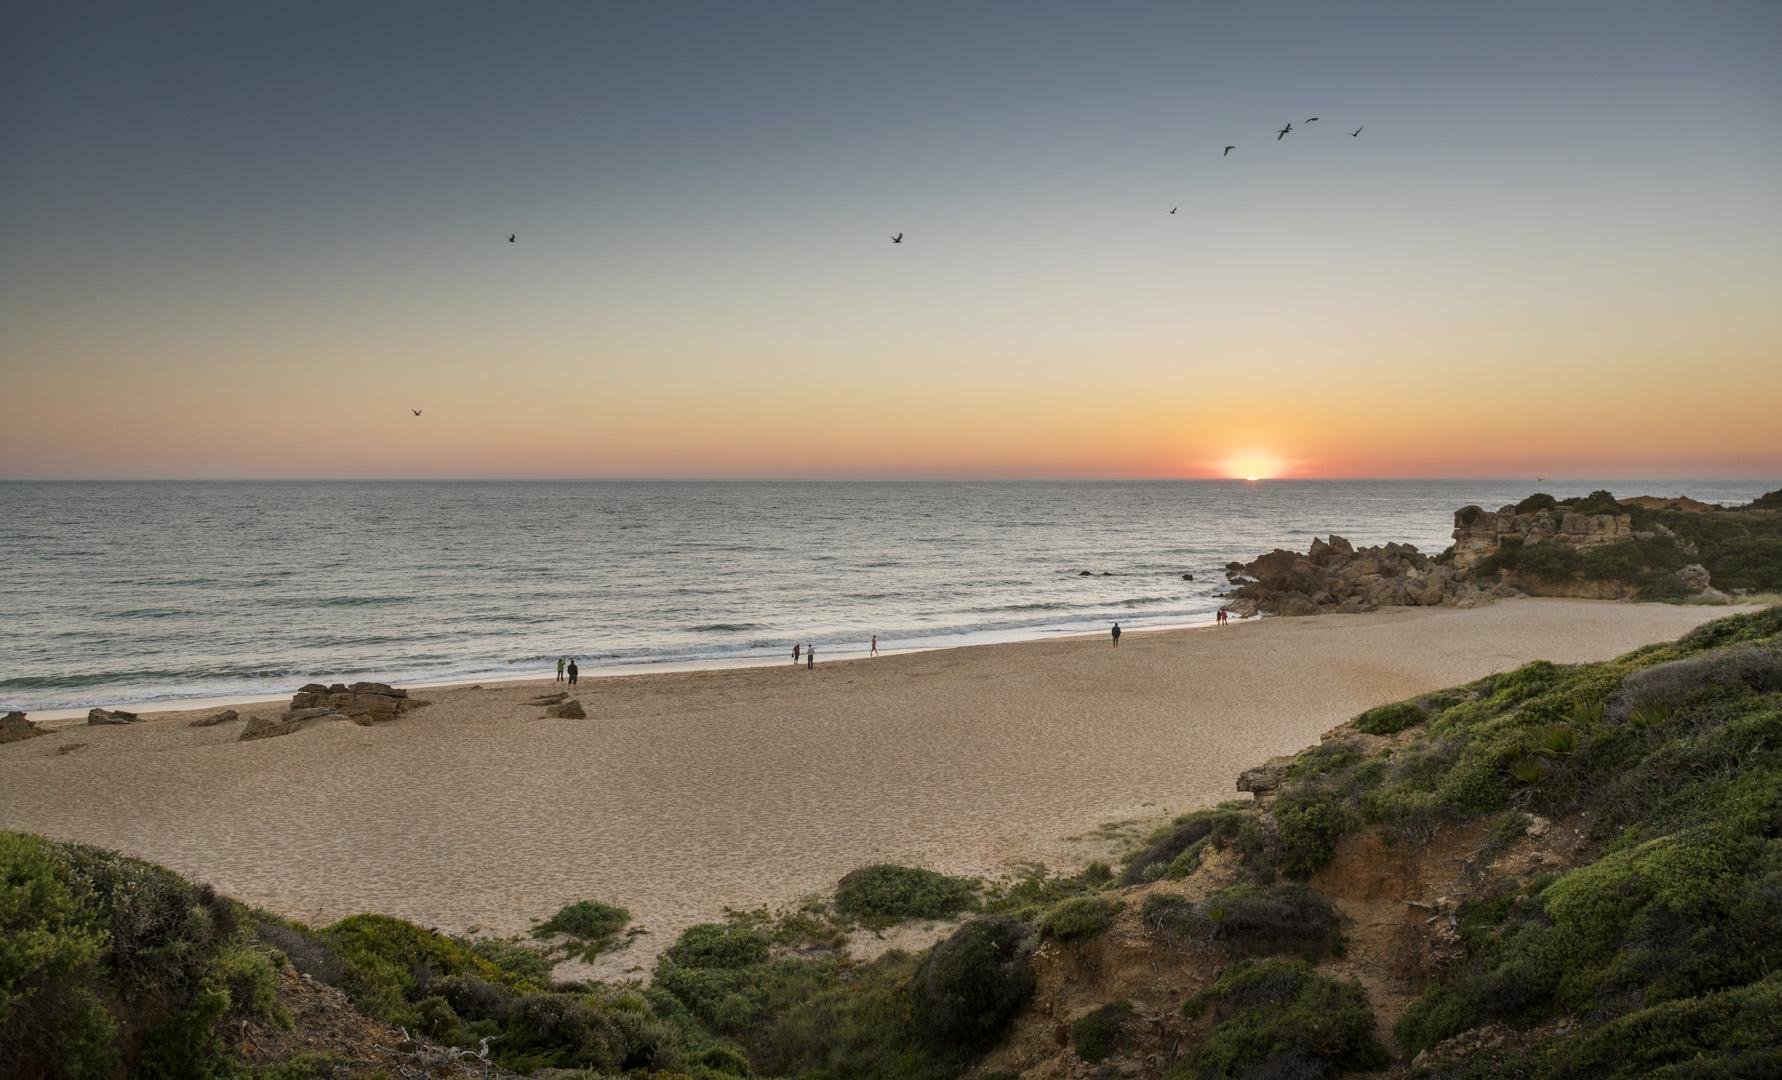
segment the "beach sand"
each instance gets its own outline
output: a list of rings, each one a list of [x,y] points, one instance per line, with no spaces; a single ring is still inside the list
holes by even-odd
[[[165,864],[238,898],[317,925],[360,911],[381,911],[449,931],[521,932],[568,901],[591,897],[627,906],[650,934],[600,961],[595,973],[612,976],[648,963],[683,927],[733,908],[786,904],[830,888],[843,873],[866,862],[891,861],[990,875],[1026,860],[1068,866],[1097,853],[1096,826],[1231,799],[1240,770],[1315,742],[1321,733],[1366,708],[1544,658],[1560,662],[1604,659],[1741,609],[1527,598],[1474,610],[1418,609],[1266,620],[1229,627],[1127,634],[1116,650],[1102,637],[953,649],[802,666],[584,679],[576,689],[588,720],[549,719],[525,700],[558,687],[547,679],[420,691],[433,705],[376,728],[337,723],[240,744],[241,722],[192,729],[193,711],[161,713],[131,727],[58,726],[52,735],[0,747],[0,826],[104,845]]]

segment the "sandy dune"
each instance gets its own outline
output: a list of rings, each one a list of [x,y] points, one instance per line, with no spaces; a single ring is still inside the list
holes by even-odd
[[[1065,839],[1106,822],[1230,798],[1240,769],[1306,744],[1361,709],[1538,659],[1595,660],[1676,635],[1732,609],[1521,599],[1476,610],[1400,609],[1369,615],[1276,619],[1226,628],[1128,634],[1117,651],[1103,638],[989,646],[830,664],[591,679],[577,688],[589,720],[547,719],[523,701],[555,686],[548,681],[422,691],[435,705],[381,727],[331,725],[249,744],[235,741],[242,724],[188,728],[189,713],[162,713],[135,727],[60,726],[51,736],[0,747],[0,826],[97,843],[162,862],[246,900],[313,923],[374,909],[450,930],[520,931],[568,901],[589,896],[627,905],[652,934],[604,963],[608,974],[645,961],[681,927],[733,907],[783,903],[828,888],[851,867],[883,859],[986,874],[1019,860],[1070,861],[1086,849]]]

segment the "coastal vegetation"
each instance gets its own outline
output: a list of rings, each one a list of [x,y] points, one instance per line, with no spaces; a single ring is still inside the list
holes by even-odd
[[[1519,537],[1504,537],[1498,550],[1484,558],[1474,569],[1475,577],[1511,572],[1548,585],[1574,585],[1590,581],[1625,585],[1641,599],[1674,600],[1691,594],[1677,573],[1690,565],[1702,566],[1717,591],[1768,592],[1782,590],[1782,512],[1782,489],[1740,508],[1686,508],[1659,499],[1619,501],[1606,491],[1560,501],[1545,495],[1530,496],[1514,508],[1520,514],[1543,509],[1589,515],[1626,515],[1630,520],[1632,535],[1613,543],[1579,546],[1557,537],[1526,542]]]
[[[1567,666],[1540,662],[1364,713],[1254,784],[1258,797],[1181,814],[1138,844],[1119,871],[1032,872],[988,885],[914,868],[875,864],[844,877],[833,894],[786,912],[741,912],[681,932],[645,980],[603,982],[556,979],[557,941],[614,947],[628,920],[623,910],[590,900],[565,906],[529,939],[468,939],[371,913],[312,928],[242,906],[167,870],[99,849],[15,833],[0,834],[0,1056],[19,1076],[282,1078],[394,1075],[435,1052],[516,1075],[556,1069],[598,1077],[953,1078],[970,1070],[1013,1075],[1053,1058],[1174,1078],[1338,1075],[1358,1071],[1455,1078],[1760,1075],[1782,1063],[1782,607],[1711,622],[1681,638],[1605,662]],[[958,920],[933,947],[855,958],[849,937],[907,919]],[[317,1050],[271,1052],[315,1017],[327,994],[369,1026]]]

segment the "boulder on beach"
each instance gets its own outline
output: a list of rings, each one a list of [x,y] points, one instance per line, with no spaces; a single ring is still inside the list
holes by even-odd
[[[338,683],[326,686],[316,683],[308,684],[292,696],[290,710],[322,709],[343,714],[355,719],[368,718],[378,722],[391,720],[406,712],[425,706],[428,702],[410,697],[406,690],[375,682],[358,682],[348,686]]]
[[[547,708],[546,713],[548,717],[572,719],[586,719],[586,712],[580,701],[571,697]]]
[[[191,721],[189,726],[196,727],[206,727],[234,721],[239,719],[239,713],[234,709],[226,709],[212,715],[197,718]]]
[[[46,733],[34,723],[28,720],[26,712],[14,710],[6,713],[0,720],[0,744],[20,741],[44,734]]]
[[[91,725],[120,725],[138,723],[141,719],[138,714],[122,710],[109,710],[94,708],[89,711],[86,722]]]
[[[324,708],[291,710],[277,717],[269,717],[262,715],[251,716],[237,741],[251,741],[291,734],[314,723],[351,720],[349,716]]]

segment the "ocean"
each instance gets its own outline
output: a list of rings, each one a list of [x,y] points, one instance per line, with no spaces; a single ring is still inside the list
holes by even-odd
[[[1335,531],[1359,544],[1406,540],[1433,554],[1448,545],[1453,510],[1473,502],[1493,509],[1535,491],[1532,481],[1176,482],[388,482],[0,482],[0,707],[38,711],[283,694],[306,682],[370,680],[409,684],[551,674],[557,655],[576,656],[586,674],[786,660],[793,643],[815,643],[819,661],[862,655],[874,633],[884,650],[918,649],[1104,631],[1116,620],[1129,629],[1206,623],[1220,604],[1224,564]],[[1578,481],[1540,484],[1560,498],[1605,487],[1617,494],[1682,494],[1723,504],[1750,501],[1774,481]]]

